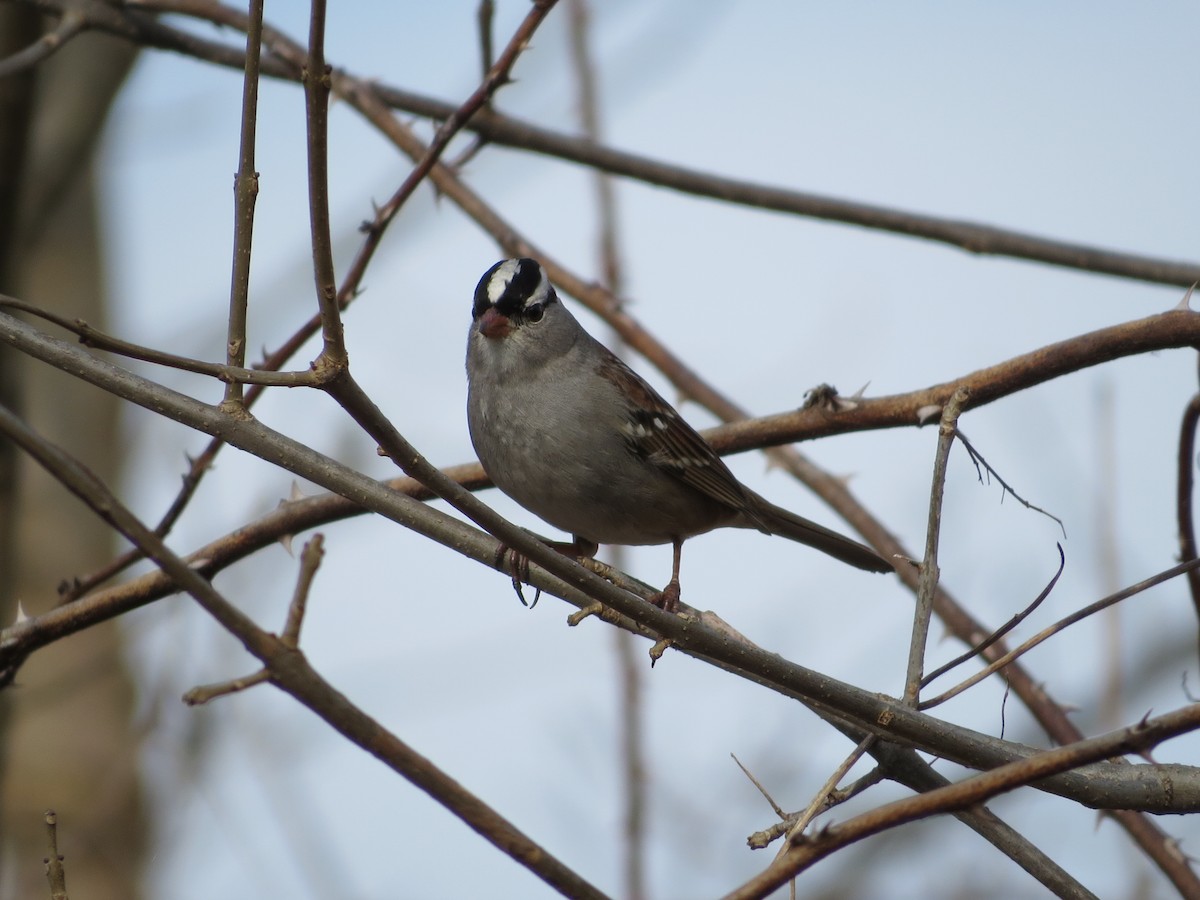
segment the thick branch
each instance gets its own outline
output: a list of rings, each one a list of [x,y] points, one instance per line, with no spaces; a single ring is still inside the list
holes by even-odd
[[[317,714],[337,732],[376,757],[425,792],[495,846],[567,896],[604,900],[605,896],[449,776],[347,700],[313,669],[298,649],[285,640],[263,631],[171,550],[146,526],[138,520],[98,478],[60,449],[34,433],[4,407],[0,406],[0,433],[17,444],[104,520],[135,543],[207,612],[240,641],[248,652],[262,662],[272,682]]]
[[[678,649],[837,716],[845,717],[888,739],[897,739],[967,766],[987,769],[1037,752],[925,716],[872,693],[826,677],[748,644],[731,644],[728,636],[693,619],[668,615],[587,571],[491,513],[488,526],[502,532],[506,543],[525,552],[547,570],[531,569],[532,583],[584,609],[597,599],[652,633],[671,638]],[[237,418],[92,357],[78,347],[58,341],[9,316],[0,313],[0,340],[129,400],[224,440],[489,565],[494,564],[497,543],[472,538],[472,531],[443,513],[396,492],[254,421]],[[1090,806],[1157,810],[1167,812],[1200,811],[1200,771],[1186,766],[1104,766],[1097,770],[1060,776],[1043,787]],[[40,624],[46,616],[12,625],[0,633],[0,671],[7,660],[28,653],[32,644],[45,639]],[[57,627],[77,631],[67,606],[51,612]]]
[[[764,897],[800,872],[841,847],[902,824],[938,814],[964,809],[1052,774],[1069,770],[1085,763],[1121,754],[1145,751],[1172,737],[1200,728],[1200,703],[1179,710],[1106,735],[1040,753],[1025,760],[1007,765],[953,784],[879,807],[845,822],[831,826],[818,835],[798,843],[760,875],[741,888],[727,895],[725,900],[749,900]]]

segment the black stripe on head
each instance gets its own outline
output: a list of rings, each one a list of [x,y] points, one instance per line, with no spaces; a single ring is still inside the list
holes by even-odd
[[[482,277],[476,288],[473,307],[473,317],[477,318],[492,305],[505,316],[518,320],[535,310],[540,310],[557,299],[554,291],[540,264],[532,258],[515,258],[501,261],[492,266]],[[540,318],[539,313],[534,313],[535,318]]]

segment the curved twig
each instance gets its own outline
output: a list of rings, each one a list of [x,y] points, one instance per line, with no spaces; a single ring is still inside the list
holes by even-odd
[[[1056,772],[1063,772],[1087,762],[1149,749],[1170,738],[1200,728],[1200,705],[1193,704],[1162,716],[1143,720],[1136,725],[1103,736],[1072,743],[949,785],[888,804],[826,829],[819,834],[795,844],[766,870],[746,884],[725,896],[724,900],[753,900],[764,897],[802,871],[839,848],[902,824],[972,806]]]
[[[985,678],[1009,665],[1018,658],[1041,643],[1076,623],[1098,612],[1179,575],[1200,570],[1200,559],[1193,558],[1107,596],[1067,616],[1030,638],[1014,649],[993,661],[986,667],[954,687],[931,699],[921,702],[919,709],[928,709],[947,701]]]
[[[925,687],[943,675],[975,656],[981,654],[1008,634],[1038,608],[1049,595],[1057,583],[1065,567],[1065,554],[1060,543],[1056,544],[1060,557],[1060,562],[1055,574],[1045,587],[1027,607],[1012,617],[1009,621],[963,653],[926,675],[922,678],[921,686]]]
[[[91,24],[86,14],[76,6],[71,4],[64,4],[61,18],[55,28],[45,33],[34,43],[0,61],[0,79],[9,77],[39,64],[59,50]]]
[[[1188,560],[1196,558],[1198,554],[1192,502],[1195,466],[1197,465],[1195,440],[1197,427],[1200,422],[1200,393],[1192,397],[1185,409],[1182,419],[1177,460],[1177,516],[1181,559]],[[1198,621],[1200,624],[1200,569],[1188,571],[1189,590]]]

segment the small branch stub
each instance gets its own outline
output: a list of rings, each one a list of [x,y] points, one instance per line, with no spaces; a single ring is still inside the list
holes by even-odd
[[[57,824],[57,817],[54,810],[47,810],[44,815],[47,839],[47,855],[44,859],[51,895],[51,900],[69,900],[65,884],[65,868],[63,864],[64,858],[58,853],[56,828]]]

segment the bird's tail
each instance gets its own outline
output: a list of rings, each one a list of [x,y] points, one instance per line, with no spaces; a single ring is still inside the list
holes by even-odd
[[[868,571],[884,573],[894,571],[894,566],[865,545],[771,503],[763,498],[756,495],[761,521],[767,531],[813,547],[845,563]]]

